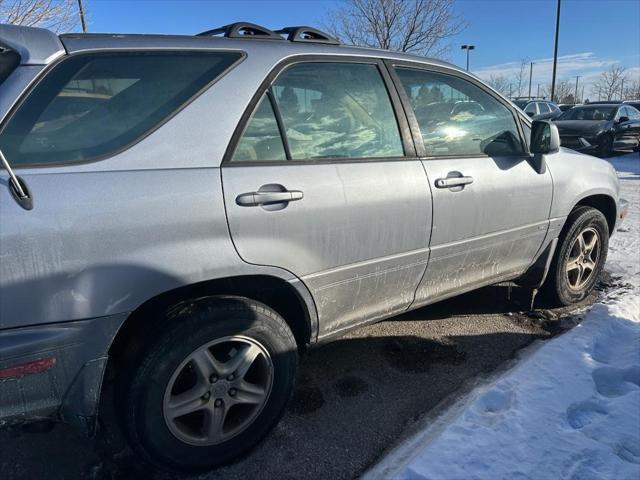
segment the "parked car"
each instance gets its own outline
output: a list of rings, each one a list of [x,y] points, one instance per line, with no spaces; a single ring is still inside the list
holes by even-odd
[[[628,105],[629,105],[633,107],[637,110],[640,111],[640,100],[626,100],[622,103]]]
[[[538,99],[515,99],[514,103],[530,117],[535,120],[553,119],[559,116],[562,112],[556,104],[550,101]]]
[[[640,111],[640,100],[627,100],[623,101],[617,100],[610,100],[606,101],[593,101],[588,103],[589,105],[606,104],[623,104],[630,105]]]
[[[576,106],[575,104],[559,104],[558,107],[562,113]]]
[[[300,351],[354,328],[500,281],[543,290],[561,305],[580,301],[592,291],[605,262],[609,238],[627,212],[615,171],[609,163],[559,147],[558,128],[546,121],[534,121],[481,81],[449,63],[395,52],[342,46],[328,35],[305,26],[274,31],[242,22],[192,36],[84,34],[57,35],[45,29],[0,25],[0,148],[4,167],[0,179],[0,425],[53,417],[94,434],[101,395],[114,394],[117,419],[104,419],[106,429],[118,420],[133,450],[153,466],[173,470],[203,470],[232,461],[258,443],[279,420],[292,391]],[[441,108],[443,97],[465,102]]]
[[[575,107],[565,112],[554,121],[559,130],[562,145],[576,150],[594,152],[601,156],[607,156],[619,149],[631,149],[638,150],[640,145],[640,112],[630,105],[622,104],[591,104]]]

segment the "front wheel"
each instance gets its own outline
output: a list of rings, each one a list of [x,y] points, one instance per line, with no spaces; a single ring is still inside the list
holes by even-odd
[[[159,337],[142,357],[124,389],[124,425],[127,436],[134,450],[150,463],[160,468],[177,471],[203,471],[230,462],[248,450],[264,437],[281,416],[292,390],[298,360],[297,345],[290,329],[282,317],[265,305],[243,298],[230,297],[196,302],[183,310],[185,314],[172,320],[173,327]]]
[[[606,219],[600,211],[590,207],[579,207],[570,214],[560,237],[560,241],[550,268],[545,286],[546,291],[554,302],[564,305],[574,304],[582,300],[591,293],[605,264],[608,249],[609,231]]]
[[[599,157],[608,157],[612,155],[614,150],[613,149],[614,137],[610,134],[605,134],[600,140],[597,151]]]

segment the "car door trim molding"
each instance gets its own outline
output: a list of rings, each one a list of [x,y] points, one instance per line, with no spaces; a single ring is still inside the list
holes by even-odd
[[[406,268],[412,267],[427,263],[430,250],[429,246],[424,248],[418,249],[405,252],[369,259],[362,261],[344,265],[332,269],[311,273],[303,276],[301,280],[306,280],[324,276],[328,273],[334,273],[351,269],[355,267],[365,266],[385,261],[423,254],[427,255],[427,259],[417,261],[409,264],[397,265],[384,270],[376,271],[369,274],[359,276],[324,285],[321,289],[323,289],[340,284],[348,283],[351,281],[374,276],[389,272],[396,271]]]
[[[396,87],[383,60],[378,57],[343,56],[328,54],[303,54],[289,57],[278,63],[267,75],[251,99],[234,131],[221,163],[221,167],[260,166],[274,165],[311,164],[356,163],[379,161],[402,161],[416,158],[417,154],[413,137],[406,113]],[[376,65],[388,94],[396,120],[404,152],[404,156],[386,157],[373,157],[351,158],[337,157],[313,159],[290,159],[290,152],[287,152],[288,159],[284,161],[243,161],[233,162],[232,158],[239,143],[258,104],[264,95],[269,95],[274,82],[280,74],[292,65],[301,63],[328,63],[369,64]],[[274,100],[272,104],[276,118],[281,117],[278,106]],[[282,130],[280,134],[286,136]]]

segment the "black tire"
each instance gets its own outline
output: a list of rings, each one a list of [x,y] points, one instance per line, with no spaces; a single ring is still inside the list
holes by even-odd
[[[607,220],[600,211],[590,207],[583,206],[577,208],[571,212],[561,233],[558,246],[553,258],[544,287],[545,292],[552,303],[562,305],[570,305],[581,301],[591,293],[601,273],[605,263],[608,249],[609,232]],[[573,288],[570,284],[570,278],[567,272],[567,266],[575,243],[579,235],[586,231],[596,231],[600,245],[599,252],[595,266],[580,288]]]
[[[614,151],[613,147],[614,139],[613,134],[604,134],[600,140],[597,150],[598,156],[603,157],[607,157],[612,155]]]
[[[172,327],[160,336],[141,356],[124,385],[119,391],[124,393],[122,400],[123,430],[135,452],[152,465],[165,470],[183,472],[196,472],[205,471],[231,462],[252,448],[268,433],[281,417],[292,392],[298,361],[297,345],[292,332],[282,317],[264,304],[239,297],[225,297],[201,300],[183,309],[186,313],[172,319]],[[271,374],[270,390],[260,412],[244,430],[222,443],[211,445],[190,445],[173,434],[165,420],[163,399],[170,380],[175,377],[174,373],[193,352],[215,339],[224,339],[233,336],[243,336],[258,342],[270,356]]]

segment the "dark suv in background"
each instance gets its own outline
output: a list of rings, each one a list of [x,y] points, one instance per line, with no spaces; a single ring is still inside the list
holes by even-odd
[[[618,103],[593,103],[576,106],[565,112],[553,121],[559,129],[562,146],[585,152],[594,152],[601,156],[608,156],[617,150],[633,149],[637,150],[640,145],[640,112],[630,104]]]

